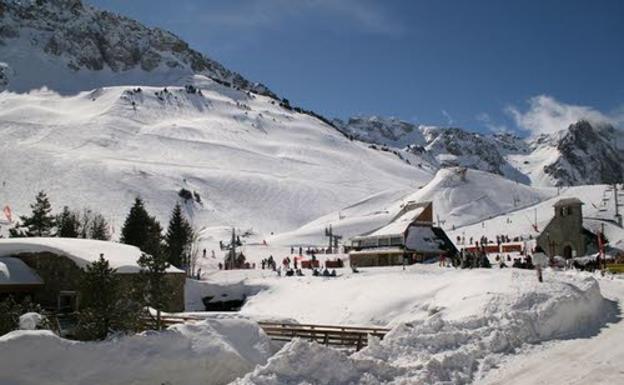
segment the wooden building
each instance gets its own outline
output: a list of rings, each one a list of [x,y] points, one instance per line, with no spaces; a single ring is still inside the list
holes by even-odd
[[[409,202],[396,214],[388,224],[365,234],[351,238],[349,256],[351,264],[359,267],[372,266],[384,266],[399,265],[406,263],[422,262],[426,259],[442,255],[451,256],[457,253],[457,249],[441,228],[433,226],[433,208],[431,202]]]

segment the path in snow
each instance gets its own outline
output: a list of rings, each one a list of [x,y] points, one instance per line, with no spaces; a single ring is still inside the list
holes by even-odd
[[[622,319],[624,296],[624,280],[600,279],[601,292],[606,298],[619,302],[619,315],[617,321],[608,325],[601,330],[599,334],[591,338],[583,338],[552,342],[544,345],[543,349],[515,357],[500,369],[492,372],[479,383],[490,385],[523,385],[527,384],[570,385],[591,384],[598,385],[603,384],[608,385],[624,383],[624,368],[622,364],[624,360],[624,323]]]

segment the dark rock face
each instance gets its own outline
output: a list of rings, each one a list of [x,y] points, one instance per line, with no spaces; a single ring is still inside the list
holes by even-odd
[[[9,82],[9,76],[10,68],[7,66],[0,63],[0,91],[2,91],[8,86]]]
[[[202,74],[243,89],[270,96],[276,96],[262,84],[251,82],[189,47],[187,43],[171,33],[157,28],[149,28],[131,19],[84,5],[78,0],[0,0],[0,44],[7,44],[7,39],[17,38],[23,35],[44,52],[50,55],[61,57],[67,61],[67,66],[76,71],[84,69],[98,71],[108,68],[114,72],[128,71],[137,68],[150,72],[159,67],[188,69],[192,73]]]
[[[450,154],[460,159],[457,163],[442,164],[441,166],[446,167],[460,165],[502,175],[503,175],[502,166],[507,163],[495,145],[494,147],[490,137],[486,137],[475,133],[471,133],[458,128],[446,128],[444,129],[432,130],[427,134],[428,144],[426,147],[428,151],[438,154]]]
[[[552,176],[558,185],[597,184],[604,183],[621,183],[624,178],[624,158],[616,147],[616,132],[613,126],[604,124],[598,125],[582,120],[569,126],[566,132],[555,144],[560,153],[560,157],[553,163],[544,167],[544,172]]]

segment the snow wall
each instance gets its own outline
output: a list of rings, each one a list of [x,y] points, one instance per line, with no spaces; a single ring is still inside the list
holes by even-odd
[[[214,384],[226,384],[252,370],[258,364],[264,364],[274,351],[269,339],[254,322],[241,319],[206,320],[200,323],[174,326],[163,332],[149,332],[102,342],[77,342],[60,338],[48,331],[16,331],[0,337],[0,385],[55,385],[68,384],[91,385],[95,384],[120,385],[132,384],[137,385],[173,384],[177,385]]]

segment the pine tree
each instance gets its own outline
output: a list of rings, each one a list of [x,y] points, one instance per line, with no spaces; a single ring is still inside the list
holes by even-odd
[[[162,229],[158,221],[153,217],[149,215],[144,206],[142,199],[137,197],[124,223],[121,233],[121,242],[139,247],[143,251],[149,254],[156,255],[161,254],[162,250]]]
[[[188,263],[185,253],[188,254],[189,250],[188,250],[193,237],[193,231],[192,227],[183,215],[180,204],[176,203],[171,215],[167,232],[165,236],[165,249],[169,263],[174,266],[181,268],[184,264]]]
[[[58,215],[56,219],[57,227],[57,236],[65,238],[78,238],[80,235],[80,222],[78,214],[74,213],[69,210],[68,206],[64,206],[62,213]]]
[[[104,256],[100,255],[99,259],[86,267],[81,282],[81,300],[82,308],[79,315],[78,330],[78,338],[85,340],[100,340],[106,338],[109,333],[134,331],[138,331],[143,306],[141,302],[134,301],[128,292],[122,288],[119,277]]]
[[[114,317],[114,306],[117,299],[119,282],[114,269],[110,267],[109,263],[101,254],[99,260],[92,263],[85,268],[85,272],[82,279],[81,290],[81,295],[82,309],[79,321],[79,334],[82,339],[104,339],[112,329],[112,317]]]
[[[108,224],[105,218],[100,214],[96,214],[93,218],[92,224],[89,233],[89,239],[102,240],[107,241],[111,239],[110,233],[108,229]]]
[[[0,303],[0,336],[10,332],[17,329],[19,324],[19,317],[21,313],[19,308],[13,297],[9,296]]]
[[[55,217],[51,213],[52,209],[48,198],[44,191],[40,191],[36,197],[36,202],[30,206],[32,210],[32,216],[20,216],[21,224],[18,223],[14,228],[10,229],[10,237],[45,237],[54,236],[54,230],[56,223]]]
[[[161,253],[151,255],[143,253],[138,260],[138,264],[142,269],[139,275],[139,279],[144,290],[143,295],[144,303],[148,306],[156,309],[156,324],[157,330],[162,330],[161,314],[161,310],[166,307],[170,299],[170,290],[169,285],[166,279],[166,271],[170,266],[165,255]]]

